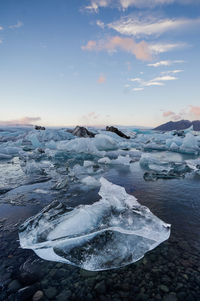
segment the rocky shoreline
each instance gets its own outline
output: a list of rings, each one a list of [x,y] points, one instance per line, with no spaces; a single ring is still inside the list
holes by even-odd
[[[54,300],[58,301],[93,300],[112,300],[116,301],[125,300],[152,301],[156,300],[161,301],[198,301],[200,294],[200,280],[199,275],[200,271],[198,253],[193,247],[174,235],[166,242],[159,247],[149,253],[142,259],[136,263],[119,269],[101,272],[90,272],[71,266],[64,264],[44,261],[35,256],[30,250],[23,250],[18,247],[17,236],[17,232],[7,233],[1,231],[1,244],[0,261],[1,265],[0,278],[0,300],[19,301],[31,300],[36,301]]]

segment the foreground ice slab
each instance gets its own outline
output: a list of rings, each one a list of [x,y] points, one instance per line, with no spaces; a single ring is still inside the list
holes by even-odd
[[[161,243],[169,238],[170,234],[170,225],[165,223],[150,212],[148,208],[140,205],[134,197],[126,193],[125,188],[113,184],[102,178],[100,178],[101,186],[99,193],[101,199],[97,202],[91,205],[82,205],[72,210],[67,209],[64,205],[58,202],[53,202],[39,213],[22,224],[19,231],[20,244],[22,248],[30,249],[34,250],[37,255],[44,259],[72,264],[87,270],[95,271],[116,268],[132,263],[143,257],[146,252],[153,249]]]

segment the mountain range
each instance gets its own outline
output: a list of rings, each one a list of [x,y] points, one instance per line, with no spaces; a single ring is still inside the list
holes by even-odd
[[[200,131],[200,120],[191,121],[187,120],[182,120],[178,121],[171,121],[161,125],[153,129],[156,130],[165,131],[180,130],[184,130],[192,126],[195,131]]]

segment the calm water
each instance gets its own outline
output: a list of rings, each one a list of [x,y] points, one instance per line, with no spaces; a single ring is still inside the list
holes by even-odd
[[[129,194],[133,194],[141,204],[146,205],[156,215],[164,221],[173,225],[170,239],[149,253],[140,261],[127,267],[109,271],[99,272],[88,272],[68,265],[40,260],[31,250],[24,250],[19,247],[17,228],[25,219],[35,214],[48,203],[55,199],[61,199],[73,207],[81,203],[90,204],[99,199],[98,188],[88,192],[74,188],[70,193],[56,194],[34,193],[36,189],[48,189],[48,182],[31,186],[24,191],[23,187],[16,195],[1,195],[0,214],[0,262],[1,266],[0,275],[0,300],[31,300],[36,297],[35,293],[37,292],[39,300],[135,300],[161,300],[168,301],[178,300],[191,301],[200,300],[200,180],[200,176],[188,174],[184,179],[160,180],[153,182],[145,182],[143,178],[144,172],[137,161],[131,170],[127,166],[113,167],[105,173],[105,177],[113,183],[123,186]],[[22,197],[23,192],[27,199],[27,204],[23,202],[23,206],[13,206],[9,204],[10,200]],[[172,160],[183,160],[181,154],[169,153]],[[158,157],[163,153],[157,153]]]

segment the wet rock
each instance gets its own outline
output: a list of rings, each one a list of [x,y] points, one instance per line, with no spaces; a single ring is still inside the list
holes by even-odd
[[[92,301],[93,299],[93,298],[92,294],[88,293],[90,294],[87,294],[85,300],[88,301]]]
[[[67,301],[71,296],[71,291],[69,290],[65,290],[63,291],[56,297],[56,301]]]
[[[46,289],[45,288],[44,292],[47,298],[52,299],[57,295],[57,291],[55,287],[50,287]]]
[[[91,277],[96,277],[98,274],[98,272],[95,272],[81,269],[83,270],[80,271],[80,275],[86,278]]]
[[[18,291],[21,287],[21,285],[18,280],[13,280],[13,282],[12,280],[8,286],[8,292],[13,293]]]
[[[72,133],[74,136],[88,138],[88,137],[91,138],[95,137],[95,134],[90,131],[89,131],[84,127],[76,126],[74,130],[73,129]]]
[[[177,298],[175,294],[168,294],[170,295],[166,295],[163,299],[163,301],[177,301]]]
[[[101,294],[105,294],[106,290],[106,288],[104,280],[100,281],[102,282],[99,282],[96,284],[94,289],[95,289],[97,293]]]
[[[38,301],[42,299],[44,295],[43,291],[39,290],[36,292],[35,293],[32,298],[32,301]]]
[[[122,290],[125,291],[129,291],[130,289],[129,284],[127,283],[123,283],[121,286]]]
[[[7,294],[5,292],[1,292],[0,295],[0,301],[5,301],[7,297]]]
[[[3,194],[4,194],[11,190],[11,188],[0,188],[0,195]]]
[[[119,136],[126,139],[130,139],[130,137],[126,135],[115,127],[111,126],[107,126],[106,129],[106,131],[109,131],[115,133]]]
[[[22,272],[19,276],[19,280],[22,284],[27,285],[29,285],[35,283],[38,279],[37,275],[33,273]]]
[[[45,130],[45,127],[36,125],[35,128],[35,130]]]
[[[161,291],[165,292],[163,293],[168,293],[169,292],[169,288],[165,285],[161,284],[159,287]]]
[[[19,301],[23,301],[30,300],[33,295],[35,292],[36,288],[33,286],[29,286],[22,288],[18,290],[17,295],[17,297]]]
[[[185,135],[184,131],[180,130],[181,131],[176,130],[178,131],[174,131],[173,135],[176,136],[181,137],[185,137]]]
[[[177,293],[178,300],[182,300],[180,301],[184,300],[187,300],[187,294],[183,291]]]

